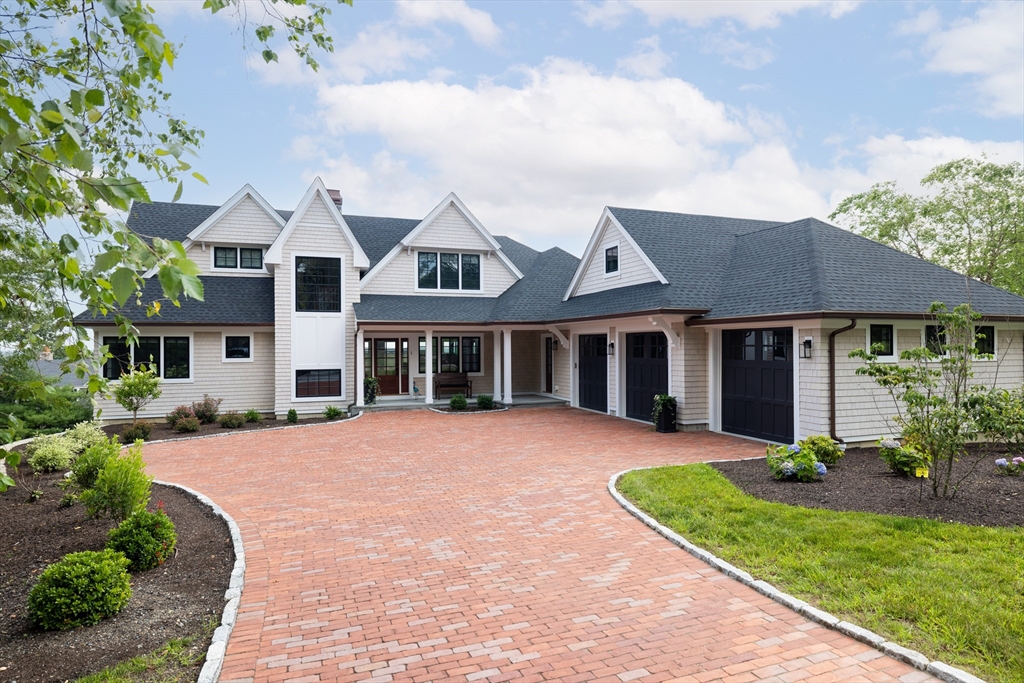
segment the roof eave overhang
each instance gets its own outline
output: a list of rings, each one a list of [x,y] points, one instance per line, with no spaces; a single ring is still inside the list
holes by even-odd
[[[775,321],[782,321],[816,319],[848,319],[852,318],[867,319],[909,319],[932,320],[936,319],[935,315],[924,312],[831,311],[777,313],[749,316],[736,316],[716,318],[693,318],[686,321],[687,326],[707,326],[731,324],[748,322],[753,323],[765,323]],[[982,315],[982,320],[989,321],[1024,322],[1024,315],[996,315]]]
[[[388,325],[462,325],[468,324],[495,327],[521,325],[535,325],[539,327],[545,327],[550,325],[601,320],[607,320],[657,315],[661,316],[670,315],[701,315],[707,313],[707,309],[656,308],[643,310],[588,316],[542,319],[500,320],[474,321],[398,320],[361,319],[357,317],[357,323],[361,325],[369,325],[373,324]]]
[[[274,322],[188,322],[155,320],[150,318],[142,321],[133,320],[132,324],[137,327],[141,326],[164,327],[274,327]],[[89,320],[87,321],[75,321],[76,325],[89,328],[106,327],[116,327],[117,325],[114,321],[102,320]]]

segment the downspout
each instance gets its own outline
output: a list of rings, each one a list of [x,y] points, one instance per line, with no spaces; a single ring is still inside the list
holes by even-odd
[[[846,326],[832,331],[829,335],[828,345],[829,349],[829,384],[830,436],[833,441],[843,444],[846,442],[837,435],[836,394],[836,372],[835,339],[838,334],[848,331],[856,327],[857,321],[856,319],[851,318],[850,324]]]

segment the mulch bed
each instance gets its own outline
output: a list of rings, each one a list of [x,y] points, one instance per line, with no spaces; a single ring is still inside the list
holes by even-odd
[[[60,472],[32,477],[30,469],[21,465],[19,486],[0,495],[0,668],[0,681],[34,682],[71,680],[157,649],[170,640],[202,633],[211,621],[219,622],[234,560],[233,548],[226,523],[193,497],[173,488],[153,485],[151,509],[160,502],[176,526],[178,537],[176,554],[162,566],[131,576],[132,597],[124,611],[93,626],[60,632],[42,632],[32,627],[26,611],[27,597],[40,571],[69,552],[103,549],[109,531],[115,524],[107,519],[88,519],[80,502],[69,508],[58,508],[63,492],[54,485],[64,476]],[[43,497],[35,503],[27,503],[28,490],[20,485],[21,479],[29,487],[43,491]],[[211,636],[207,634],[201,650],[208,648]]]
[[[470,406],[464,409],[456,410],[446,406],[431,406],[431,409],[438,412],[457,414],[472,413],[483,413],[502,412],[507,408],[501,406],[490,409],[482,409],[474,406]]]
[[[967,478],[960,486],[954,498],[932,498],[930,481],[893,475],[878,455],[877,448],[850,448],[838,463],[829,467],[827,474],[822,481],[810,483],[774,480],[770,475],[764,459],[729,462],[717,462],[711,464],[744,492],[764,500],[799,506],[844,511],[858,511],[923,518],[981,526],[1024,526],[1024,477],[1003,476],[996,473],[993,462],[1001,453],[973,446],[969,457],[960,460],[954,467],[954,482],[967,473]],[[968,474],[980,455],[981,459],[974,471]]]
[[[286,420],[264,419],[260,422],[252,423],[246,423],[241,427],[233,429],[222,427],[219,423],[205,424],[201,425],[199,431],[183,433],[175,431],[164,419],[158,420],[151,420],[152,429],[150,441],[179,439],[216,434],[226,434],[288,426],[289,424]],[[108,437],[120,434],[122,430],[130,426],[130,422],[126,424],[107,425],[102,428]],[[330,420],[320,417],[300,419],[297,425],[316,424],[331,421],[340,421],[348,418],[347,417]]]

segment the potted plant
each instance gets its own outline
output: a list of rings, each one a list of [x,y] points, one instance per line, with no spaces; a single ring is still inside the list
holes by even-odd
[[[364,400],[366,405],[371,405],[375,403],[377,394],[379,390],[379,381],[377,377],[364,377]]]
[[[665,394],[657,394],[654,398],[654,406],[652,414],[652,420],[655,425],[657,433],[669,433],[676,432],[676,422],[677,402],[675,397]]]

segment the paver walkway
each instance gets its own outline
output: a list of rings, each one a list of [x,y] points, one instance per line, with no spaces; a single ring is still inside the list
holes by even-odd
[[[370,414],[351,422],[145,446],[150,473],[200,490],[219,502],[239,522],[247,554],[246,580],[237,625],[231,637],[221,681],[387,681],[508,680],[613,681],[920,681],[935,680],[858,642],[821,627],[714,570],[653,533],[618,506],[605,489],[609,476],[628,467],[760,455],[760,444],[707,433],[665,435],[649,432],[644,425],[567,408],[520,408],[498,414],[451,416],[424,411]]]

